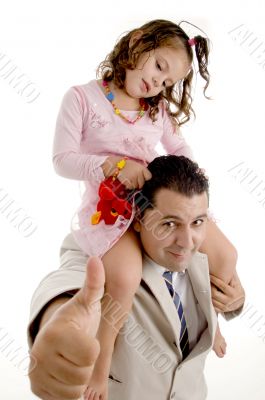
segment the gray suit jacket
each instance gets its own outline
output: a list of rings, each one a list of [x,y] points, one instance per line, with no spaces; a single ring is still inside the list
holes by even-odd
[[[132,310],[124,326],[119,333],[115,346],[112,362],[109,383],[109,400],[133,400],[137,399],[152,400],[166,400],[170,399],[183,400],[206,400],[207,390],[203,371],[206,357],[212,346],[217,322],[216,314],[212,305],[207,257],[203,254],[197,252],[188,267],[188,271],[198,305],[206,318],[208,325],[188,357],[182,363],[182,359],[178,337],[180,330],[180,323],[174,304],[162,277],[146,259],[144,264],[142,282],[135,296]],[[59,269],[51,273],[43,279],[33,295],[32,299],[28,332],[28,342],[31,347],[35,329],[34,322],[41,309],[52,299],[61,293],[82,287],[85,277],[85,270],[87,262],[87,257],[74,241],[70,233],[65,239],[61,248],[61,265]]]

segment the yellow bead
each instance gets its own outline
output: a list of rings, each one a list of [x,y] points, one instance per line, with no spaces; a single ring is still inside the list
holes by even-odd
[[[119,169],[123,169],[126,163],[127,162],[123,159],[118,162],[116,163],[118,164],[116,164]]]
[[[118,116],[120,114],[120,110],[116,108],[115,111],[115,112]]]

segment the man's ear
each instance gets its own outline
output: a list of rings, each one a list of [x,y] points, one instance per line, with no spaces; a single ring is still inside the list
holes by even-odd
[[[131,48],[136,42],[137,41],[140,39],[143,34],[143,31],[142,30],[138,30],[134,32],[131,37],[129,43],[129,48]]]
[[[141,230],[141,225],[140,221],[136,220],[135,220],[133,224],[134,230],[139,233]]]

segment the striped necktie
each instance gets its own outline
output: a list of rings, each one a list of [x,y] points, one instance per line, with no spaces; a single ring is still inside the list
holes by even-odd
[[[172,297],[178,313],[181,324],[181,328],[179,340],[180,344],[180,347],[182,351],[183,359],[187,357],[189,353],[189,345],[188,332],[185,318],[182,304],[179,296],[177,292],[174,290],[172,280],[172,273],[171,271],[167,271],[163,273],[163,274],[166,284],[171,296]]]

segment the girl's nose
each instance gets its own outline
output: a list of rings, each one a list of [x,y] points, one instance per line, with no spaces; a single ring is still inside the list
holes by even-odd
[[[158,87],[159,85],[158,80],[155,78],[153,78],[153,82],[155,87]]]

